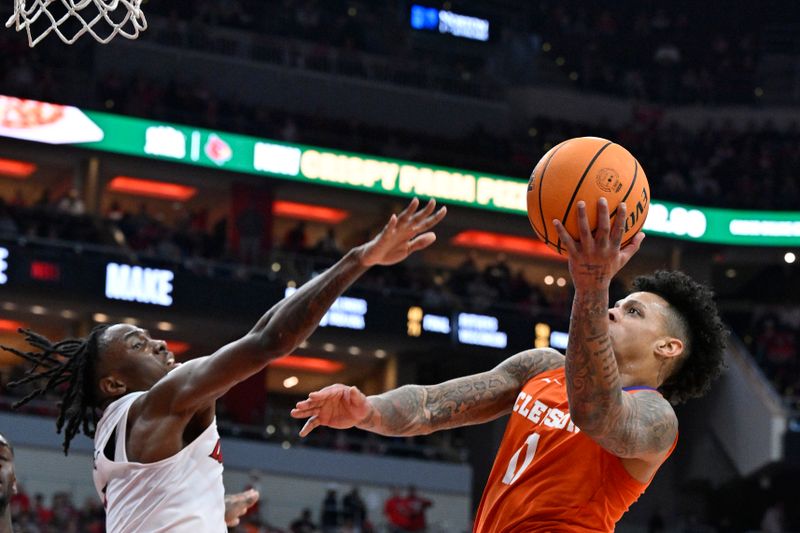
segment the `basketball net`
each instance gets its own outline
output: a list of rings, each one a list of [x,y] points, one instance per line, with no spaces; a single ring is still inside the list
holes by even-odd
[[[118,34],[129,39],[136,39],[148,26],[141,7],[142,0],[14,0],[14,14],[6,23],[6,27],[15,27],[16,31],[26,30],[28,37],[29,46],[33,47],[53,31],[65,44],[73,44],[78,38],[87,33],[100,43],[106,44]]]

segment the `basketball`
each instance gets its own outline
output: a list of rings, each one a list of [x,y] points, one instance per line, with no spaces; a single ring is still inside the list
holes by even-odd
[[[622,245],[629,243],[642,227],[648,212],[650,196],[649,186],[644,170],[634,156],[623,147],[606,139],[595,137],[582,137],[566,140],[549,150],[537,163],[530,177],[527,194],[527,208],[529,220],[535,233],[552,249],[563,255],[567,254],[552,223],[552,219],[559,219],[573,239],[579,240],[577,204],[582,199],[586,204],[586,212],[593,232],[597,221],[597,200],[602,197],[607,198],[612,224],[620,203],[626,203],[627,213]]]

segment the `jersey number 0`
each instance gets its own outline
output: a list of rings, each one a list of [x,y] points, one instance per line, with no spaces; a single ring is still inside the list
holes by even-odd
[[[510,485],[514,483],[531,463],[536,452],[540,435],[537,433],[532,433],[527,438],[525,442],[514,454],[510,460],[505,474],[502,480],[504,484]],[[526,451],[525,456],[521,466],[517,467],[519,461],[519,457],[524,448]]]

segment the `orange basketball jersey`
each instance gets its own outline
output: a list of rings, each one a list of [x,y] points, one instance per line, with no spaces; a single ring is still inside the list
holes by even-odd
[[[474,533],[520,533],[553,531],[570,532],[609,532],[614,530],[615,524],[629,507],[644,491],[649,483],[642,483],[631,477],[617,457],[606,451],[585,434],[570,420],[564,367],[539,374],[527,382],[517,398],[479,507],[475,522]]]

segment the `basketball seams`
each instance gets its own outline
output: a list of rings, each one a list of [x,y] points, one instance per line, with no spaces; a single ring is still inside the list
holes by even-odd
[[[546,239],[546,238],[536,227],[532,225],[534,232],[538,238],[547,244],[551,242]]]
[[[633,189],[637,180],[639,166],[637,160],[631,156],[634,160],[635,166],[634,170],[634,174],[630,185],[628,190],[625,194],[621,200],[621,202],[625,202],[629,196]]]
[[[573,193],[570,199],[565,212],[561,220],[562,224],[566,224],[566,220],[574,202],[575,198],[591,168],[599,157],[607,147],[615,143],[609,141],[597,151],[588,164],[576,186],[573,190]],[[557,243],[557,250],[560,254],[562,250],[560,237]],[[541,188],[540,193],[541,195]]]
[[[545,239],[543,235],[534,227],[534,231],[539,239],[544,242],[544,244],[552,246],[556,246],[556,243],[547,239]]]
[[[625,203],[633,189],[637,180],[639,165],[637,160],[631,156],[634,161],[635,165],[633,177],[630,185],[627,191],[623,197],[618,203]],[[618,210],[618,205],[609,216],[612,220],[616,214]]]
[[[547,160],[542,170],[542,173],[539,178],[539,189],[537,197],[539,202],[538,209],[541,216],[541,219],[543,231],[543,236],[540,234],[540,238],[547,243],[550,243],[548,235],[547,226],[545,221],[544,212],[542,204],[542,193],[545,174],[549,165],[559,150],[568,144],[572,140],[568,140],[561,143],[554,148],[553,152]],[[536,227],[532,224],[532,225],[536,231]]]

